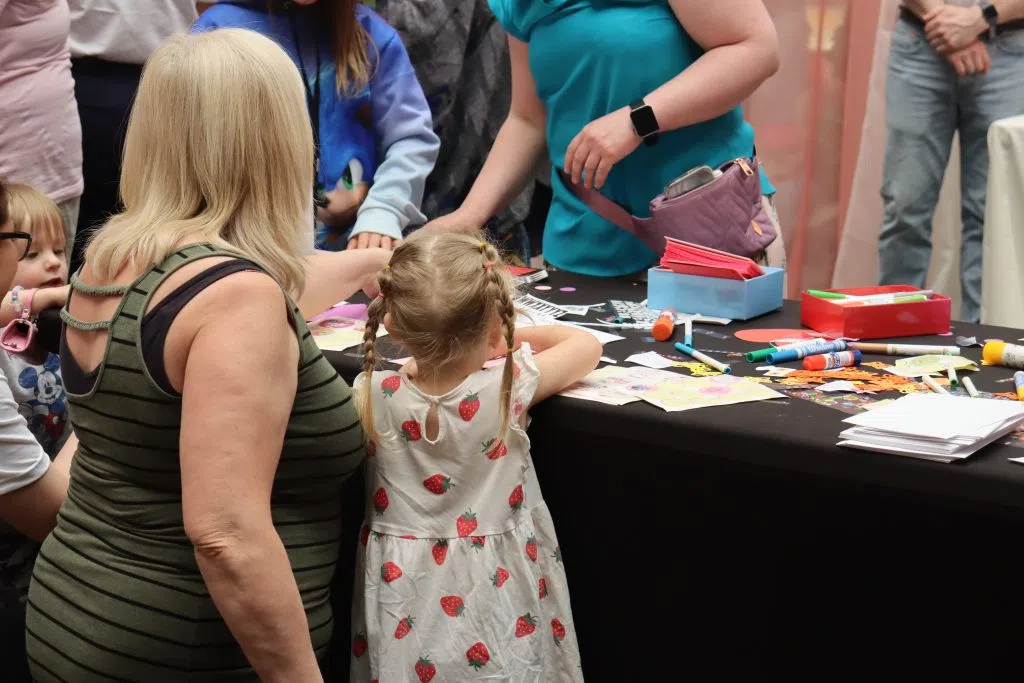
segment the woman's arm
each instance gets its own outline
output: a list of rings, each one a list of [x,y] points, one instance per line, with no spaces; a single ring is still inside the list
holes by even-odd
[[[296,302],[303,316],[308,319],[326,310],[340,301],[345,300],[357,292],[376,286],[376,275],[390,260],[391,254],[390,250],[377,248],[335,252],[318,251],[305,259],[307,266],[307,277],[305,289]],[[376,291],[367,291],[367,295],[376,295]]]
[[[429,228],[441,231],[479,230],[489,218],[507,207],[533,177],[546,148],[546,109],[537,94],[535,82],[529,66],[527,43],[509,36],[509,46],[511,65],[512,95],[510,111],[497,136],[481,172],[461,207],[454,213],[428,224]]]
[[[377,169],[366,199],[358,210],[349,248],[381,247],[381,236],[401,241],[403,230],[410,224],[419,224],[427,220],[420,211],[426,180],[433,169],[440,147],[440,141],[433,129],[431,112],[405,48],[397,34],[392,31],[392,37],[381,47],[371,88],[371,107],[378,148],[384,150],[384,158]]]
[[[598,366],[602,352],[602,346],[592,334],[580,329],[562,325],[551,325],[520,328],[515,331],[516,348],[525,341],[529,343],[533,352],[533,360],[540,373],[539,383],[531,404],[535,404],[561,391],[581,379]]]
[[[699,0],[669,0],[671,8],[686,31],[706,52],[687,69],[648,95],[645,100],[652,108],[662,130],[673,130],[716,118],[737,107],[779,68],[779,45],[775,28],[762,0],[716,0],[710,3]]]
[[[272,523],[270,498],[297,384],[298,346],[286,301],[277,285],[263,273],[243,272],[222,279],[203,292],[207,299],[186,358],[181,417],[180,456],[184,529],[195,548],[196,561],[213,600],[259,678],[270,683],[322,681],[309,636],[309,627],[286,551]]]

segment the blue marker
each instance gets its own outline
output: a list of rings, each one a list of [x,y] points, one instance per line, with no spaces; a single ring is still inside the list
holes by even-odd
[[[802,346],[795,348],[786,349],[769,354],[765,360],[770,364],[774,364],[796,360],[799,360],[807,356],[824,354],[834,352],[845,351],[847,348],[847,342],[840,340],[836,341]]]
[[[692,348],[691,346],[680,343],[675,343],[675,348],[721,373],[728,374],[732,372],[730,367]]]

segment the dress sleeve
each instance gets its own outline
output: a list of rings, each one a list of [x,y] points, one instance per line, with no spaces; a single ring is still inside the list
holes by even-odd
[[[504,29],[513,37],[524,42],[528,42],[529,38],[529,32],[522,26],[516,11],[518,0],[489,0],[490,9]]]
[[[532,350],[529,343],[523,342],[513,356],[519,370],[519,374],[514,384],[513,389],[514,402],[520,402],[523,409],[530,406],[539,384],[540,373],[532,358]]]
[[[0,495],[4,495],[22,488],[38,480],[46,471],[50,464],[49,458],[29,430],[24,418],[19,414],[17,405],[5,376],[0,371]]]

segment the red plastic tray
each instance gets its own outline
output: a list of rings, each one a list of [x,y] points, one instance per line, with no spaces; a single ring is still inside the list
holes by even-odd
[[[854,307],[846,307],[836,304],[834,300],[819,298],[803,292],[801,303],[801,324],[829,337],[845,337],[859,339],[875,339],[933,335],[950,332],[951,301],[948,297],[934,293],[925,301]],[[905,285],[892,285],[857,288],[825,290],[852,295],[864,295],[907,292],[917,292],[917,288]]]

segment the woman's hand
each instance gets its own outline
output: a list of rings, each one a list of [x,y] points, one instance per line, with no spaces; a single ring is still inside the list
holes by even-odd
[[[564,172],[571,177],[573,184],[579,184],[581,177],[586,188],[601,189],[612,167],[638,148],[642,141],[633,128],[629,107],[624,107],[591,122],[570,142],[565,155]]]

